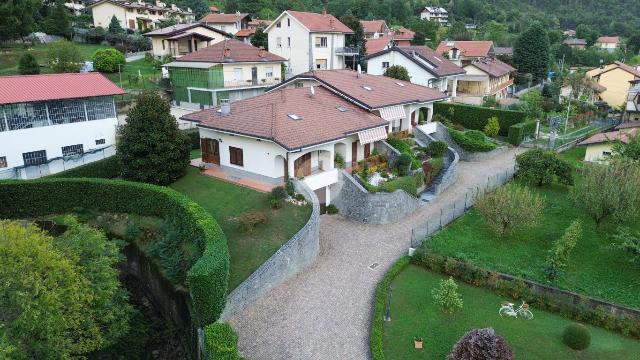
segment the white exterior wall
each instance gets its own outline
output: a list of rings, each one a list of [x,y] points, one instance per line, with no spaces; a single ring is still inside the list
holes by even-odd
[[[8,167],[0,169],[0,171],[24,165],[22,153],[46,150],[47,159],[62,157],[62,147],[71,145],[82,144],[84,152],[115,145],[115,134],[117,123],[117,118],[108,118],[110,119],[97,120],[74,123],[0,132],[0,157],[6,156]],[[55,173],[65,169],[50,167],[50,172]],[[105,139],[105,144],[96,145],[95,141],[99,139]]]
[[[127,29],[138,29],[137,18],[152,20],[148,22],[150,28],[154,28],[158,21],[167,19],[174,15],[176,19],[179,23],[194,21],[194,15],[184,15],[173,12],[169,6],[163,11],[141,9],[130,9],[105,2],[91,8],[95,27],[99,27],[107,29],[114,14],[119,21],[122,28]],[[129,25],[129,19],[134,19],[134,27],[132,28]],[[151,10],[156,13],[152,15]]]
[[[224,31],[232,35],[235,35],[240,29],[241,31],[241,21],[238,21],[234,23],[213,23],[207,22],[206,24],[219,30]]]
[[[407,69],[411,78],[411,82],[415,84],[421,85],[426,87],[439,88],[438,86],[441,82],[445,84],[445,88],[440,90],[446,90],[446,81],[438,81],[437,77],[425,70],[403,55],[393,51],[389,52],[368,60],[367,74],[376,75],[383,75],[385,70],[382,66],[382,62],[389,62],[389,66],[399,65]],[[433,82],[437,86],[431,86]]]
[[[335,48],[344,47],[345,41],[345,35],[341,33],[312,33],[294,18],[285,13],[279,20],[281,27],[277,27],[276,22],[268,31],[268,47],[270,52],[285,58],[288,60],[288,67],[293,75],[295,75],[309,71],[316,62],[317,59],[327,59],[327,69],[340,69],[344,68],[344,64],[343,57],[336,55]],[[327,37],[327,48],[315,48],[315,37]],[[281,47],[278,47],[278,38],[280,38]],[[288,41],[289,37],[291,42],[290,47]]]
[[[214,38],[211,40],[206,40],[202,41],[195,38],[197,45],[197,49],[199,50],[220,42],[226,39],[223,35],[208,29],[201,27],[198,27],[184,31],[188,33],[195,33],[204,35]],[[170,54],[169,42],[164,36],[155,36],[151,38],[152,42],[153,56],[159,57]],[[191,39],[181,39],[179,43],[181,47],[187,47],[187,43]],[[172,40],[172,44],[176,44],[178,43]],[[164,42],[164,50],[163,47],[163,40]],[[197,51],[194,48],[193,51]]]
[[[605,153],[612,154],[612,145],[604,143],[602,144],[592,144],[586,146],[585,161],[592,162],[598,162],[606,160],[607,156]]]
[[[252,80],[252,68],[256,66],[258,74],[258,86],[263,85],[273,85],[277,83],[281,80],[281,69],[282,63],[253,63],[223,64],[223,72],[225,87],[248,86],[252,86],[251,82],[246,80]],[[273,68],[273,76],[267,77],[267,68]],[[235,69],[242,69],[241,73],[242,75],[240,79],[237,76]],[[267,80],[263,83],[263,79]]]

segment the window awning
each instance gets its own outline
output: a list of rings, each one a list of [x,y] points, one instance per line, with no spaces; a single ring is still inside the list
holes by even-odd
[[[358,132],[358,136],[360,143],[364,145],[367,144],[372,143],[376,141],[383,140],[387,138],[387,131],[386,127],[378,127]]]
[[[393,121],[405,118],[406,116],[403,106],[397,105],[395,106],[387,107],[380,109],[380,114],[382,118],[388,121]]]

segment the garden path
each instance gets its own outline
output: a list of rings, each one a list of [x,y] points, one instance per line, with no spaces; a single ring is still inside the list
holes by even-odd
[[[373,300],[377,284],[392,264],[408,250],[412,228],[424,223],[427,219],[439,216],[441,209],[447,207],[466,193],[468,189],[483,184],[488,177],[502,172],[514,166],[515,156],[521,150],[517,149],[501,154],[490,160],[481,162],[459,162],[458,167],[458,180],[432,202],[400,221],[385,225],[367,225],[338,216],[323,215],[321,219],[320,240],[321,252],[315,263],[296,277],[284,283],[229,320],[239,336],[240,353],[249,360],[304,359],[369,359],[369,331]]]

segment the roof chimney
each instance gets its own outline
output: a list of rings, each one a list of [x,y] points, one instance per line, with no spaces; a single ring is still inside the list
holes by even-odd
[[[224,53],[224,57],[226,58],[230,58],[231,56],[231,49],[229,48],[225,48]]]
[[[322,13],[322,15],[326,16],[327,14],[326,8],[323,8]]]
[[[315,89],[313,85],[311,86],[310,87],[310,97],[314,97],[315,95]]]
[[[230,108],[230,103],[229,99],[221,99],[220,102],[220,112],[222,116],[226,116],[226,115],[230,114],[231,106]]]
[[[361,69],[361,65],[359,63],[357,66],[357,78],[359,78],[362,71]]]
[[[267,52],[262,45],[259,49],[260,49],[258,55],[260,58],[264,58],[265,57]]]

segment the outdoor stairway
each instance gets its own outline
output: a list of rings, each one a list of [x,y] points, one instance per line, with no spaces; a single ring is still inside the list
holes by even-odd
[[[433,180],[432,184],[421,193],[420,192],[419,197],[423,202],[427,203],[434,200],[436,197],[436,190],[437,186],[441,184],[444,174],[451,164],[452,160],[445,156],[443,167],[437,177]]]

